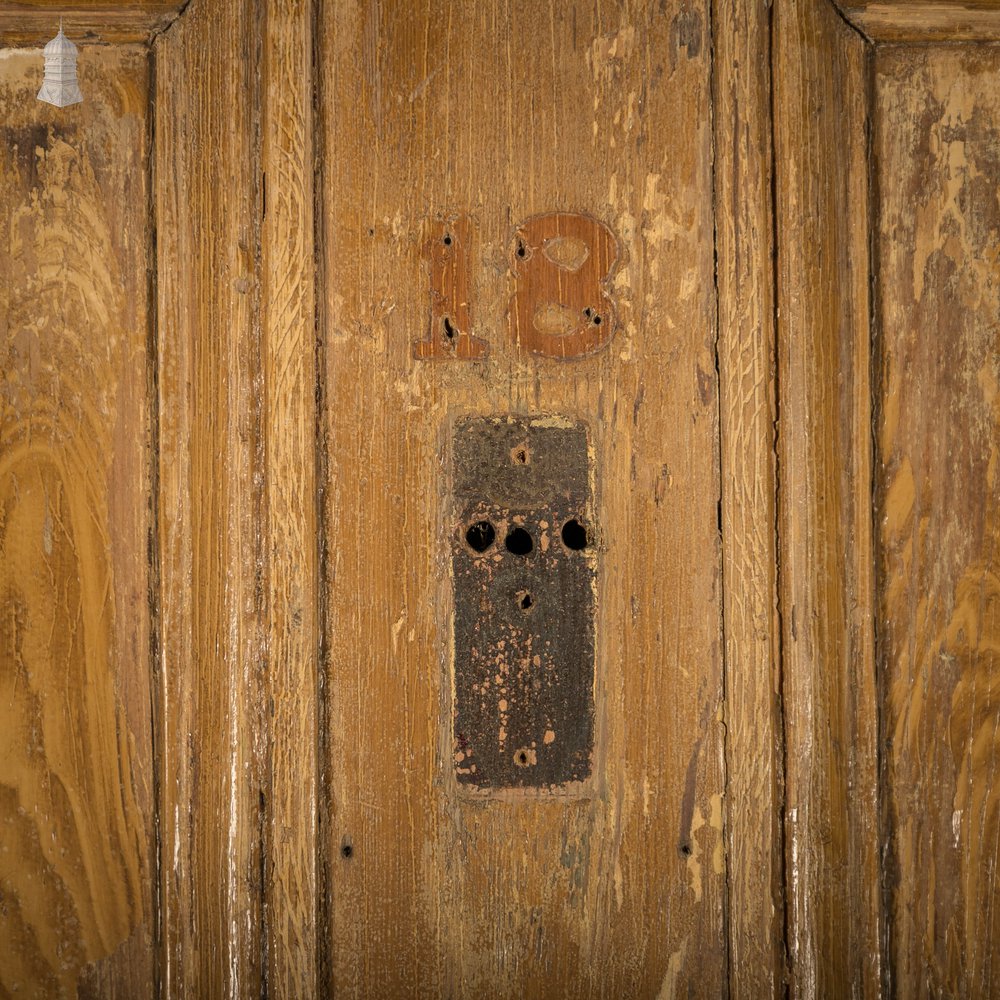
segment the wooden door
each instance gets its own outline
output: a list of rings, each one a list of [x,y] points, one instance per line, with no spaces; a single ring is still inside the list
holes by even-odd
[[[39,45],[59,13],[80,45],[84,104],[60,111],[37,103],[39,52],[0,52],[0,996],[974,997],[1000,995],[995,973],[997,529],[1000,16],[994,4],[786,0],[771,3],[320,0],[37,3],[0,8],[2,45]]]

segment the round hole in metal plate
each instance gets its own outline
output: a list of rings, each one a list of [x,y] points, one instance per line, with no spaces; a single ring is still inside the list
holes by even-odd
[[[522,527],[516,526],[511,529],[508,533],[505,540],[505,546],[508,551],[515,555],[520,555],[525,556],[531,553],[534,547],[534,542],[530,533]]]
[[[575,518],[572,518],[563,525],[561,532],[562,541],[566,548],[575,551],[583,550],[587,547],[589,540],[587,529]]]
[[[470,525],[465,534],[467,544],[477,553],[483,553],[491,547],[496,537],[495,528],[489,520],[480,520]]]

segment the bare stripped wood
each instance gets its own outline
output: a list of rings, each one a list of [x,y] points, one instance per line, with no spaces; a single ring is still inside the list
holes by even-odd
[[[875,41],[906,42],[960,41],[1000,41],[1000,0],[836,0],[841,12],[864,34]]]
[[[877,465],[879,657],[886,746],[890,943],[894,988],[899,996],[925,998],[945,996],[986,997],[1000,994],[1000,901],[995,874],[1000,856],[1000,818],[998,814],[1000,622],[1000,229],[1000,46],[916,49],[887,47],[877,54],[876,150],[880,191],[878,312],[882,343],[878,386]]]
[[[177,17],[185,5],[181,0],[118,3],[113,0],[93,0],[89,2],[65,3],[54,0],[24,0],[0,5],[0,46],[41,47],[55,34],[61,21],[65,33],[77,44],[141,42],[166,29]]]
[[[782,792],[782,729],[779,700],[780,625],[777,614],[775,347],[772,202],[770,10],[753,1],[713,6],[716,228],[719,338],[726,686],[726,800],[729,902],[729,991],[734,1000],[776,997],[784,990],[784,900],[781,814]]]
[[[307,1000],[317,992],[317,853],[318,625],[316,413],[312,91],[312,6],[304,0],[274,0],[265,9],[263,163],[267,202],[262,231],[262,302],[266,399],[269,592],[269,773],[267,781],[267,857],[265,898],[268,996]]]
[[[77,996],[135,997],[153,990],[154,834],[152,764],[149,541],[151,445],[147,341],[149,259],[147,141],[148,74],[145,54],[135,47],[92,53],[80,69],[86,103],[61,110],[35,100],[40,66],[34,53],[0,57],[0,350],[0,996]]]
[[[327,990],[342,996],[510,997],[721,996],[725,988],[721,595],[713,272],[709,17],[705,4],[673,2],[623,5],[451,2],[338,2],[320,4],[318,159],[322,166],[323,449],[326,456],[323,525],[328,554],[323,593],[326,657],[324,850],[330,862]],[[482,800],[456,788],[450,744],[450,521],[445,443],[459,414],[554,414],[590,424],[599,518],[603,526],[597,599],[597,753],[592,793],[508,792]],[[578,362],[519,355],[509,335],[510,249],[518,221],[555,211],[584,212],[609,225],[625,253],[612,287],[620,327],[610,347]],[[473,332],[491,345],[488,361],[423,363],[412,358],[412,341],[425,329],[429,292],[420,253],[422,220],[462,212],[475,219],[479,241],[472,270]]]
[[[866,138],[868,55],[866,44],[826,3],[786,0],[777,4],[774,54],[778,248],[779,482],[779,546],[786,757],[785,818],[788,946],[795,997],[878,996],[881,988],[879,858],[877,795],[877,731],[873,639],[873,549],[871,517],[871,423],[868,230],[869,210]]]
[[[262,438],[264,387],[258,299],[261,196],[259,149],[259,28],[255,6],[238,1],[211,4],[197,0],[156,44],[156,213],[158,248],[159,450],[159,536],[161,567],[160,747],[161,931],[164,991],[170,997],[230,997],[260,995],[262,974],[264,781],[266,691],[267,593]]]

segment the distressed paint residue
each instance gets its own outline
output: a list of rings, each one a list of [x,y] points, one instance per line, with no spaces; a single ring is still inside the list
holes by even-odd
[[[695,806],[690,826],[688,830],[688,838],[684,850],[687,857],[686,861],[690,883],[690,887],[696,902],[700,902],[702,898],[702,866],[700,858],[702,848],[696,835],[705,825],[705,820],[699,807]]]
[[[680,981],[680,976],[683,969],[689,945],[689,938],[685,937],[681,943],[680,947],[670,955],[667,969],[657,996],[657,1000],[675,1000],[679,997],[678,988]]]

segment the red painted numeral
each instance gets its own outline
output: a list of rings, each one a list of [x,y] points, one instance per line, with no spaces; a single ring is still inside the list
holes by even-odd
[[[580,358],[597,352],[609,343],[616,331],[617,315],[608,287],[619,256],[617,240],[606,225],[588,216],[574,213],[552,213],[530,219],[517,227],[511,259],[517,283],[509,317],[511,338],[521,351],[561,359]]]

